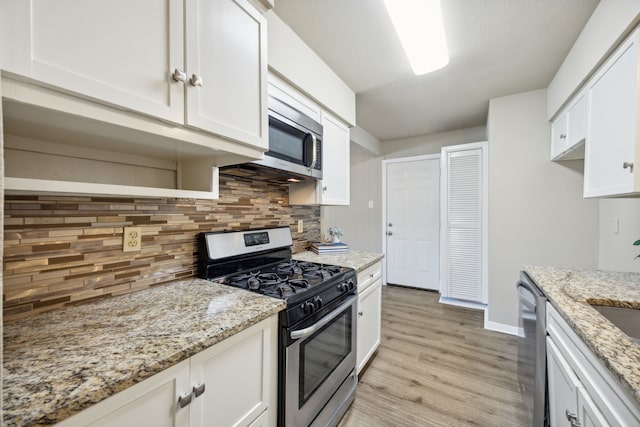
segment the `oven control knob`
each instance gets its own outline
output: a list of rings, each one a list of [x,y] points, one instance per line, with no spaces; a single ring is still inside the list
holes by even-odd
[[[308,301],[302,304],[302,306],[303,310],[305,314],[310,314],[314,312],[315,310],[315,306],[313,302]]]
[[[347,283],[348,288],[349,290],[353,290],[355,288],[355,284],[354,284],[353,280],[350,279]]]
[[[339,292],[343,293],[347,291],[348,291],[348,287],[346,283],[341,283],[337,285],[337,288]]]
[[[313,305],[314,305],[316,310],[319,310],[322,306],[323,302],[321,298],[322,297],[316,296],[313,300]]]

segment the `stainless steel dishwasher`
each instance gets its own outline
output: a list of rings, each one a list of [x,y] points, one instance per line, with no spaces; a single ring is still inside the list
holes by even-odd
[[[518,366],[518,380],[524,409],[529,413],[533,427],[549,427],[546,364],[546,297],[531,278],[523,270],[520,274],[520,279],[516,285],[519,302],[519,322],[523,329],[524,337],[519,340],[517,356]]]

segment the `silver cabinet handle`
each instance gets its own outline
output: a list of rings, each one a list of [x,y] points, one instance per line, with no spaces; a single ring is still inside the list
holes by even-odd
[[[191,393],[186,393],[180,396],[179,395],[178,402],[181,408],[183,408],[190,404],[192,399],[193,394],[190,392]]]
[[[565,413],[567,420],[569,420],[571,424],[571,427],[581,427],[581,425],[577,418],[576,414],[575,414],[571,412],[567,409]]]
[[[205,392],[205,384],[203,383],[201,384],[199,384],[193,387],[193,393],[195,396],[195,398],[199,397],[201,395]]]
[[[624,162],[623,165],[623,169],[630,169],[630,172],[633,172],[633,168],[634,164],[633,162]]]
[[[566,139],[567,137],[567,135],[565,134],[561,134],[560,137],[560,139]]]
[[[172,74],[171,76],[174,81],[179,82],[185,83],[187,79],[187,76],[185,72],[177,68],[176,68]]]
[[[203,82],[202,77],[195,74],[192,74],[191,78],[189,79],[189,83],[192,85],[190,86],[199,87],[203,86]]]
[[[389,236],[393,235],[394,234],[390,231],[388,231],[387,234]]]

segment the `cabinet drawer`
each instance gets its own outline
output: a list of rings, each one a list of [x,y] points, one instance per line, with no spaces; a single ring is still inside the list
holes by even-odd
[[[381,262],[378,262],[373,265],[358,273],[358,292],[361,293],[363,292],[377,280],[381,277]]]

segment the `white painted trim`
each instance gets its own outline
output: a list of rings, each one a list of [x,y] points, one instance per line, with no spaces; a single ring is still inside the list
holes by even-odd
[[[383,285],[387,285],[387,278],[386,274],[387,268],[387,260],[390,258],[387,256],[386,237],[387,211],[387,190],[386,192],[387,184],[387,174],[386,169],[388,164],[395,163],[401,163],[415,161],[440,159],[440,154],[432,154],[428,155],[423,155],[408,157],[382,160],[382,222],[381,226],[382,246],[382,252],[384,256],[382,266],[382,281]]]
[[[486,313],[487,305],[485,304],[472,301],[460,300],[460,299],[445,297],[441,295],[440,300],[439,298],[439,303],[450,305],[477,310],[481,310],[485,312],[485,319],[486,317]]]
[[[524,337],[524,331],[522,327],[515,326],[496,322],[491,321],[488,319],[489,309],[485,310],[484,323],[484,329],[485,329],[515,336]]]

